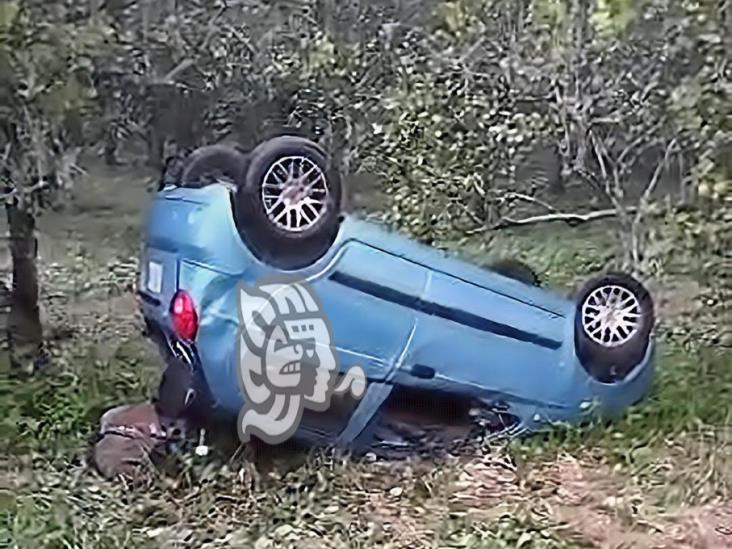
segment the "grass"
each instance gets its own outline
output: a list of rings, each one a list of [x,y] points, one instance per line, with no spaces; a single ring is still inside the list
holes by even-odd
[[[613,235],[614,227],[608,223],[599,222],[590,226],[574,229],[562,225],[552,226],[539,230],[529,227],[503,231],[484,237],[474,237],[445,242],[445,247],[479,264],[488,264],[494,260],[507,257],[518,259],[525,262],[537,272],[544,282],[562,291],[570,291],[576,282],[606,268],[617,257],[616,240]]]
[[[42,376],[35,376],[19,380],[4,381],[3,393],[9,396],[3,398],[2,438],[8,452],[21,453],[32,451],[42,451],[44,455],[65,455],[89,437],[90,431],[103,411],[120,402],[149,397],[151,384],[158,372],[152,368],[144,368],[140,357],[127,355],[133,342],[123,342],[110,359],[99,360],[91,350],[82,348],[79,353],[69,351],[64,359],[56,352],[56,365],[65,365]]]
[[[53,342],[54,366],[47,374],[29,379],[2,377],[0,388],[2,463],[0,470],[0,547],[68,547],[227,547],[400,548],[405,547],[476,548],[557,548],[604,547],[621,538],[635,548],[663,542],[681,547],[715,531],[732,513],[730,506],[731,452],[732,352],[684,344],[664,330],[659,351],[656,383],[650,397],[610,424],[557,430],[550,435],[498,445],[468,457],[386,463],[359,461],[318,453],[307,455],[276,454],[265,468],[241,457],[215,452],[206,459],[184,454],[176,474],[159,476],[140,488],[103,481],[86,463],[86,447],[102,411],[121,402],[147,399],[157,378],[158,358],[137,333],[137,323],[125,307],[100,309],[98,304],[125,297],[125,289],[134,276],[134,261],[109,266],[106,259],[85,258],[46,270],[44,296],[58,292],[74,297],[71,317],[69,301],[46,302],[49,326],[64,324],[73,328],[70,339]],[[479,262],[508,255],[526,260],[553,285],[568,292],[579,279],[607,266],[615,256],[612,236],[604,225],[594,225],[591,231],[553,228],[551,238],[537,240],[535,231],[505,232],[489,240],[444,243]]]

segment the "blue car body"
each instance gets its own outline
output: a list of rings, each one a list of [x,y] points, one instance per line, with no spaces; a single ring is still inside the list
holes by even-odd
[[[615,415],[644,397],[652,381],[654,345],[651,340],[644,359],[622,381],[604,384],[594,379],[578,361],[574,343],[575,301],[552,292],[502,275],[414,241],[351,215],[344,217],[335,242],[323,257],[297,272],[314,288],[330,321],[342,371],[356,364],[363,368],[368,380],[367,392],[336,433],[303,427],[304,436],[346,446],[364,439],[394,387],[405,387],[458,395],[500,409],[515,419],[512,429],[517,432],[535,431],[557,422],[577,422],[588,414]],[[139,284],[140,307],[148,323],[165,336],[168,345],[176,337],[171,325],[169,303],[178,289],[185,289],[194,299],[201,320],[195,342],[186,342],[218,408],[233,415],[239,414],[245,399],[237,379],[238,283],[252,283],[280,272],[258,260],[241,239],[232,214],[232,189],[222,182],[198,188],[165,187],[155,195],[144,230],[141,281],[145,281],[147,264],[152,261],[162,266],[162,285],[155,295]]]

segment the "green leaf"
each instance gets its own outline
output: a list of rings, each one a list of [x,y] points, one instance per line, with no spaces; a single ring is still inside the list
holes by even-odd
[[[598,0],[597,7],[592,17],[593,22],[598,31],[602,34],[620,33],[626,30],[629,25],[636,17],[636,0]]]
[[[19,10],[19,6],[17,2],[13,1],[2,1],[0,4],[0,32],[7,32],[13,25],[17,17]]]

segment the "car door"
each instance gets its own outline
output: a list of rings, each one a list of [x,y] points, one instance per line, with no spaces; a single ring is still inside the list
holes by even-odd
[[[442,273],[434,273],[424,300],[430,305],[430,314],[420,317],[417,333],[412,341],[398,381],[417,385],[453,387],[504,400],[537,402],[546,392],[546,386],[560,379],[567,366],[562,360],[562,347],[568,325],[567,320],[562,314],[520,301],[501,292],[479,284]],[[421,375],[417,376],[411,371],[414,367]],[[430,372],[423,381],[424,372]]]
[[[415,310],[408,304],[418,301],[426,286],[429,274],[425,268],[400,257],[356,241],[351,241],[344,246],[325,276],[318,277],[311,282],[330,323],[340,362],[341,374],[356,365],[362,367],[367,378],[367,395],[360,401],[346,396],[333,396],[329,411],[317,413],[306,411],[302,423],[305,429],[315,430],[327,438],[336,435],[349,425],[355,414],[359,415],[357,421],[366,424],[391,390],[390,380],[399,364],[413,334],[416,321]]]

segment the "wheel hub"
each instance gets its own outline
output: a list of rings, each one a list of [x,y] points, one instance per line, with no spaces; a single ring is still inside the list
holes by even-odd
[[[307,190],[305,186],[301,184],[297,184],[285,189],[282,194],[283,198],[283,201],[286,206],[291,206],[296,205],[302,201],[307,195]]]

